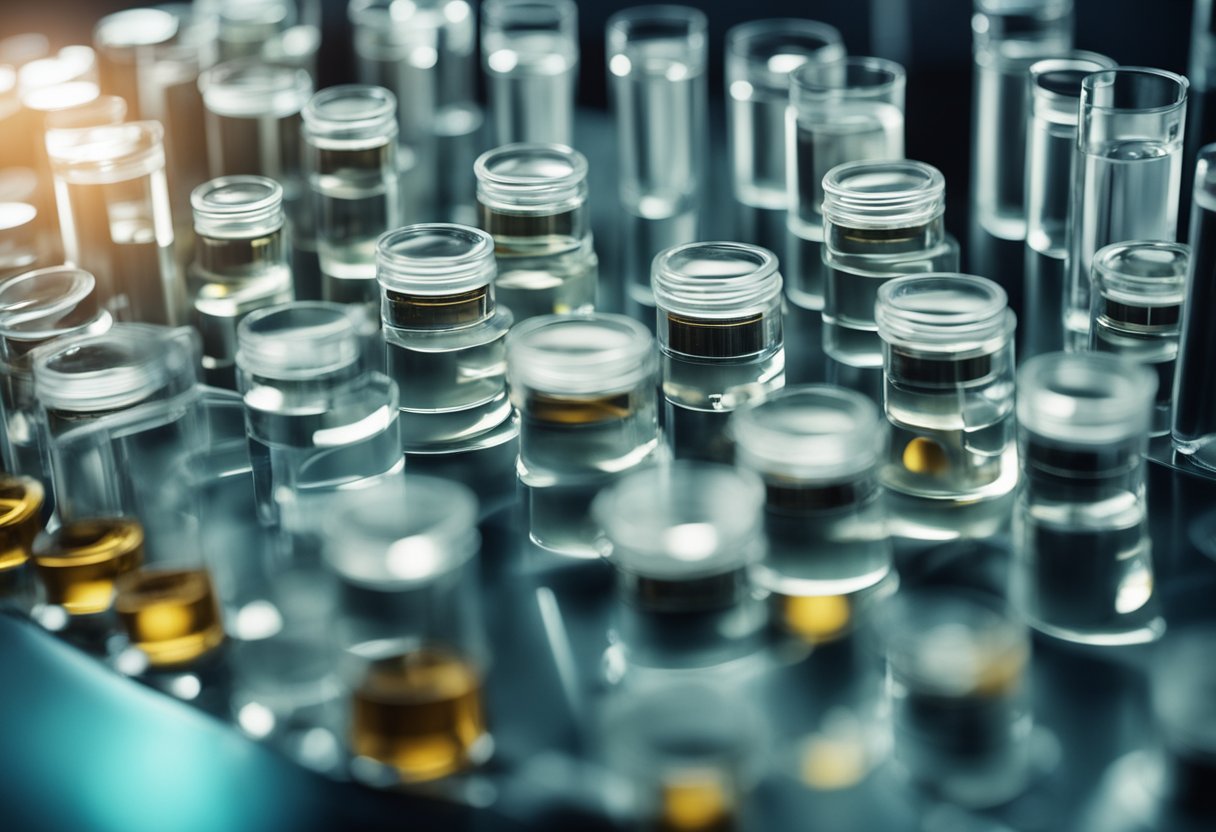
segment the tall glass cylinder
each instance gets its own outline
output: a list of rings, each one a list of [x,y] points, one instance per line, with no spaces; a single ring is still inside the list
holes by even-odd
[[[731,159],[732,188],[738,220],[735,229],[739,240],[760,245],[780,254],[786,250],[786,212],[789,204],[788,179],[789,152],[786,140],[786,113],[788,108],[791,73],[803,65],[826,66],[841,60],[846,52],[838,29],[822,23],[798,19],[774,19],[749,22],[729,29],[726,36],[725,63],[729,154]]]
[[[976,0],[972,24],[974,57],[973,202],[981,228],[1000,239],[1021,240],[1027,235],[1024,195],[1024,168],[1027,112],[1026,75],[1029,66],[1039,59],[1062,56],[1072,48],[1073,0]]]
[[[1107,244],[1129,240],[1175,240],[1176,234],[1188,81],[1184,77],[1162,70],[1131,67],[1107,70],[1087,76],[1082,83],[1075,176],[1070,200],[1071,242],[1066,305],[1064,323],[1066,349],[1084,349],[1089,338],[1090,278],[1094,253]]]
[[[276,181],[264,177],[239,175],[217,178],[196,188],[192,195],[196,256],[187,274],[187,286],[191,307],[191,321],[202,337],[202,365],[206,382],[215,386],[236,389],[235,360],[237,345],[237,324],[250,311],[292,300],[292,274],[288,264],[289,246],[282,207],[282,189]]]
[[[828,171],[842,163],[872,160],[896,160],[904,157],[904,117],[906,74],[902,66],[879,58],[852,57],[830,62],[809,62],[789,75],[789,106],[786,126],[789,259],[786,264],[788,297],[802,308],[821,311],[824,301],[823,223],[823,182]]]
[[[217,19],[216,48],[218,62],[251,59],[304,70],[314,78],[317,73],[316,61],[321,37],[321,4],[319,0],[208,0],[207,4],[213,11]]]
[[[514,144],[493,149],[478,158],[475,167],[482,228],[494,236],[498,273],[495,283],[499,300],[512,310],[517,321],[552,313],[585,312],[595,308],[598,266],[590,224],[587,184],[587,160],[581,153],[560,145]]]
[[[894,277],[915,273],[956,271],[959,260],[958,245],[944,228],[945,182],[939,170],[926,164],[908,160],[891,162],[869,161],[846,163],[831,169],[823,180],[824,254],[826,273],[823,314],[825,351],[831,359],[849,367],[878,368],[883,364],[883,350],[874,313],[879,287]]]
[[[740,242],[694,243],[666,250],[654,259],[652,281],[657,307],[657,332],[662,361],[665,432],[676,457],[731,462],[733,452],[726,427],[731,411],[784,386],[785,362],[783,329],[782,280],[776,256],[764,249]]]
[[[0,201],[0,280],[4,280],[36,267],[46,261],[48,245],[44,242],[45,232],[42,216],[35,202],[34,194],[29,194],[29,202],[15,201]]]
[[[1095,253],[1092,277],[1093,293],[1089,349],[1124,356],[1153,370],[1159,379],[1150,434],[1156,437],[1170,432],[1175,371],[1179,345],[1179,331],[1190,250],[1185,244],[1136,241],[1107,246]]]
[[[1023,307],[1026,311],[1022,323],[1021,344],[1025,357],[1063,349],[1063,306],[1066,297],[1067,259],[1069,252],[1069,201],[1077,156],[1078,111],[1082,80],[1089,74],[1114,67],[1116,62],[1095,53],[1073,52],[1067,57],[1050,58],[1032,63],[1028,72],[1029,120],[1027,124],[1025,168],[1026,237]]]
[[[173,256],[174,233],[166,180],[162,126],[156,122],[136,122],[102,127],[52,131],[47,137],[47,149],[53,171],[60,224],[66,260],[94,274],[103,303],[121,320],[171,324],[185,320],[185,286]]]
[[[1111,645],[1152,641],[1165,627],[1158,613],[1145,493],[1145,455],[1157,380],[1149,370],[1119,356],[1089,353],[1050,353],[1025,363],[1018,371],[1018,438],[1023,480],[1014,514],[1014,565],[1011,576],[1011,596],[1032,626],[1054,637],[1082,643]]]
[[[597,492],[626,472],[653,462],[658,455],[657,366],[653,339],[645,325],[620,315],[594,313],[583,315],[556,315],[539,317],[514,325],[507,337],[507,369],[511,400],[520,413],[520,448],[518,475],[528,499],[531,540],[545,549],[578,557],[599,557],[603,551],[605,538],[590,516],[590,503]]]
[[[617,13],[609,20],[607,30],[607,57],[614,117],[616,121],[619,168],[619,196],[625,213],[623,235],[626,290],[633,300],[647,306],[654,305],[649,283],[649,265],[659,250],[695,240],[700,234],[702,205],[707,190],[706,169],[708,114],[706,72],[708,41],[706,16],[700,11],[681,6],[646,6]]]
[[[161,8],[137,8],[118,12],[102,17],[93,30],[93,46],[97,54],[99,81],[103,92],[124,98],[134,119],[153,118],[152,107],[145,106],[150,92],[141,81],[139,67],[141,60],[146,61],[154,47],[167,44],[178,35],[179,18],[169,11]]]
[[[487,78],[493,142],[495,146],[521,142],[572,145],[574,140],[574,115],[579,59],[577,5],[571,0],[488,0],[482,7],[481,32],[482,61]]]

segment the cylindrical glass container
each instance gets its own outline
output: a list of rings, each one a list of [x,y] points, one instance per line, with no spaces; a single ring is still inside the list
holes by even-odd
[[[320,43],[321,7],[319,0],[208,0],[207,5],[212,7],[217,19],[216,48],[218,61],[224,62],[241,59],[248,59],[301,69],[315,77],[317,72],[316,61]]]
[[[292,300],[292,275],[288,262],[289,249],[282,206],[282,188],[274,180],[258,176],[238,175],[218,178],[197,187],[191,197],[194,219],[195,259],[187,274],[187,289],[191,305],[191,320],[202,336],[202,365],[207,383],[235,390],[235,359],[237,347],[237,326],[244,315],[254,310]]]
[[[753,571],[757,585],[771,594],[778,607],[790,598],[844,595],[869,588],[888,575],[893,557],[879,477],[889,431],[873,402],[858,393],[831,386],[790,386],[735,412],[729,425],[736,449],[736,464],[761,476],[765,486],[765,529],[769,546],[763,562]]]
[[[692,243],[666,250],[655,257],[652,280],[657,307],[657,331],[662,360],[665,431],[676,456],[730,462],[732,451],[725,427],[731,411],[784,385],[785,360],[782,321],[782,281],[776,257],[767,250],[740,242]]]
[[[343,653],[339,665],[348,706],[345,735],[355,777],[375,785],[417,784],[464,772],[486,760],[492,748],[487,726],[484,690],[490,657],[479,605],[477,557],[480,541],[476,527],[477,501],[466,488],[439,478],[414,475],[389,481],[346,502],[326,523],[325,565],[337,580],[336,633]]]
[[[1130,240],[1175,240],[1176,232],[1188,82],[1184,77],[1162,70],[1131,67],[1106,70],[1088,76],[1082,81],[1075,175],[1070,202],[1071,241],[1065,322],[1065,347],[1071,349],[1085,349],[1089,339],[1090,275],[1094,253],[1105,245]]]
[[[185,320],[185,290],[173,256],[174,233],[166,180],[162,125],[156,122],[136,122],[75,130],[55,130],[47,135],[47,149],[53,172],[61,233],[67,262],[91,272],[97,280],[100,298],[119,320],[172,324]]]
[[[517,144],[496,148],[480,156],[475,165],[482,227],[494,237],[498,271],[495,283],[499,300],[513,312],[517,321],[544,314],[591,311],[595,305],[598,269],[587,206],[587,159],[575,150],[559,145]]]
[[[1180,323],[1190,251],[1185,244],[1135,241],[1107,246],[1095,253],[1091,280],[1093,285],[1089,349],[1121,355],[1155,370],[1158,380],[1156,401],[1150,435],[1165,435],[1170,431],[1175,369],[1178,352]]]
[[[1153,709],[1162,742],[1161,752],[1165,776],[1163,794],[1170,808],[1199,825],[1216,817],[1216,804],[1210,786],[1216,766],[1216,668],[1210,659],[1216,647],[1216,628],[1209,624],[1195,625],[1173,633],[1162,645],[1151,674]]]
[[[748,568],[763,556],[762,511],[764,489],[756,475],[720,465],[693,461],[679,461],[632,472],[598,495],[593,505],[593,517],[605,533],[609,544],[608,557],[616,569],[622,593],[631,604],[643,610],[658,612],[698,612],[734,606],[749,592]]]
[[[1077,153],[1078,107],[1082,81],[1086,75],[1114,67],[1116,62],[1095,53],[1075,51],[1065,56],[1037,61],[1030,66],[1028,74],[1029,119],[1027,126],[1025,167],[1026,237],[1023,308],[1028,311],[1022,322],[1021,344],[1025,358],[1063,348],[1063,306],[1066,295],[1066,271],[1069,248],[1069,198]]]
[[[511,400],[520,413],[519,479],[529,499],[531,540],[543,548],[572,556],[599,557],[604,550],[603,534],[590,517],[590,504],[596,493],[624,473],[656,460],[659,440],[656,399],[657,367],[653,338],[643,324],[620,315],[594,313],[585,315],[543,316],[513,326],[507,337],[507,370]]]
[[[76,636],[88,635],[91,643],[113,633],[114,627],[113,609],[116,579],[139,568],[144,563],[144,537],[142,527],[133,517],[117,517],[73,520],[62,524],[51,534],[37,540],[33,552],[35,571],[42,590],[40,604],[34,611],[35,617],[44,627]]]
[[[895,761],[906,776],[924,789],[957,804],[977,809],[1008,802],[1025,788],[1030,772],[1033,719],[1030,698],[1030,642],[1025,628],[994,601],[983,596],[922,589],[890,598],[878,611],[878,629],[886,645],[887,689],[891,703]]]
[[[303,111],[303,133],[307,170],[315,212],[318,253],[322,276],[322,297],[329,301],[351,305],[362,311],[366,319],[362,330],[378,341],[380,293],[376,277],[376,246],[380,235],[401,225],[401,201],[398,178],[396,97],[385,88],[362,85],[345,85],[327,88],[314,95]]]
[[[959,259],[958,245],[944,228],[945,181],[938,169],[920,162],[904,160],[891,162],[869,161],[846,163],[831,169],[823,179],[824,259],[826,270],[823,314],[824,326],[824,349],[830,358],[849,367],[874,368],[882,367],[882,347],[874,314],[879,287],[894,277],[916,273],[957,271]]]
[[[892,431],[889,455],[882,474],[894,534],[920,539],[990,536],[1006,526],[1010,497],[1018,478],[1014,409],[1014,317],[1002,288],[984,278],[952,273],[909,276],[890,281],[880,288],[875,312],[884,355],[884,407]]]
[[[786,262],[789,298],[801,307],[813,310],[822,310],[825,283],[823,256],[824,223],[822,211],[824,178],[830,169],[847,162],[896,160],[904,158],[904,119],[906,72],[899,64],[878,58],[852,57],[827,63],[807,63],[790,74],[788,115],[786,124],[789,251],[793,263]]]
[[[1066,55],[1073,45],[1073,0],[975,0],[972,21],[974,65],[973,130],[974,147],[972,201],[981,228],[1000,239],[1020,240],[1026,236],[1026,216],[1024,194],[1024,168],[1027,114],[1026,77],[1028,67],[1037,60]]]
[[[1050,353],[1025,363],[1018,371],[1018,432],[1023,481],[1014,515],[1014,566],[1011,578],[1011,596],[1033,627],[1060,639],[1093,644],[1123,644],[1151,641],[1165,628],[1157,610],[1145,488],[1145,452],[1158,379],[1150,370],[1118,356],[1087,352],[1074,354]]]
[[[496,146],[519,142],[571,145],[574,139],[574,114],[579,58],[577,7],[573,0],[488,0],[482,5],[481,34],[482,63],[487,77],[488,96],[492,119],[492,142]]]
[[[4,429],[0,436],[0,447],[5,471],[35,478],[45,485],[49,495],[52,481],[45,448],[38,430],[38,409],[33,376],[33,353],[35,349],[63,337],[82,333],[101,334],[111,326],[111,315],[100,306],[92,274],[66,265],[25,272],[0,284],[0,411],[3,415]]]
[[[155,117],[152,112],[145,112],[144,102],[150,93],[143,85],[139,70],[140,61],[147,61],[153,48],[171,42],[178,34],[179,18],[164,8],[137,8],[118,12],[102,17],[93,29],[93,46],[97,54],[99,82],[103,93],[118,96],[125,100],[134,119]]]
[[[32,608],[35,595],[32,582],[32,566],[29,562],[33,554],[34,540],[42,529],[45,491],[41,483],[31,477],[0,476],[0,611],[12,610],[26,614]]]
[[[786,214],[790,201],[788,172],[791,158],[786,139],[786,116],[790,101],[790,74],[803,66],[827,66],[840,61],[846,53],[839,31],[827,24],[801,19],[769,19],[748,22],[731,28],[726,35],[725,60],[729,154],[731,159],[732,189],[739,221],[735,227],[740,241],[757,244],[779,253],[786,250]]]

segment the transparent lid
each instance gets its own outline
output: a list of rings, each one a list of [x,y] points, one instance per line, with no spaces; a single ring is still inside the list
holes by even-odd
[[[496,275],[493,238],[486,232],[476,228],[446,223],[419,223],[385,233],[380,237],[377,247],[377,277],[382,287],[402,294],[440,296],[453,295],[471,291],[490,284]]]
[[[1145,437],[1150,426],[1158,380],[1156,375],[1144,366],[1113,354],[1083,352],[1079,353],[1052,353],[1034,357],[1021,366],[1017,375],[1017,414],[1021,428],[1042,437],[1071,444],[1092,446]]]
[[[779,302],[782,284],[777,258],[772,252],[758,246],[732,242],[698,242],[669,248],[657,254],[652,265],[652,285],[657,306],[666,311],[698,318],[730,318],[766,311]]]
[[[657,355],[652,334],[643,324],[623,315],[604,313],[535,316],[514,326],[506,336],[508,383],[552,394],[588,395],[626,391],[652,379],[657,370]]]
[[[870,399],[854,391],[827,385],[802,385],[787,387],[735,411],[730,419],[730,431],[736,444],[736,460],[740,465],[760,473],[803,480],[826,481],[851,478],[874,468],[885,453],[887,423]]]
[[[162,8],[137,8],[114,13],[101,18],[94,28],[93,45],[101,50],[122,50],[165,43],[173,39],[177,34],[179,26],[179,17]]]
[[[60,411],[92,413],[122,409],[149,399],[165,391],[172,395],[196,384],[199,346],[192,330],[144,324],[115,324],[107,333],[73,335],[55,342],[48,351],[37,355],[34,367],[35,394],[46,408]]]
[[[587,199],[587,159],[580,153],[562,144],[514,143],[499,147],[482,154],[474,165],[479,200],[488,205],[521,213],[558,213],[580,207]]]
[[[91,273],[78,268],[64,265],[29,271],[0,283],[0,335],[6,339],[21,341],[43,341],[72,331],[95,320],[100,312],[95,279]]]
[[[165,162],[162,124],[153,120],[71,130],[55,130],[48,133],[46,140],[47,151],[55,174],[74,184],[106,184],[134,179],[164,168]]]
[[[234,175],[214,179],[195,188],[191,195],[195,230],[200,236],[224,239],[253,239],[273,232],[281,228],[284,222],[284,214],[282,206],[283,194],[281,185],[273,179],[252,175]]]
[[[478,500],[468,488],[453,481],[417,474],[387,479],[372,488],[351,492],[325,521],[326,540],[325,557],[329,565],[347,581],[380,589],[416,586],[458,569],[476,555],[481,544],[477,524]]]
[[[686,580],[733,572],[759,560],[764,554],[762,522],[765,488],[754,474],[727,466],[695,461],[679,461],[631,472],[597,496],[591,509],[596,522],[603,528],[612,546],[609,558],[622,571],[659,580]]]
[[[1093,282],[1105,298],[1124,304],[1142,307],[1177,306],[1182,304],[1185,296],[1190,247],[1182,243],[1154,241],[1129,241],[1105,246],[1094,255],[1092,270]]]
[[[398,131],[396,97],[389,90],[379,86],[351,84],[326,88],[314,94],[302,111],[305,138],[313,140],[331,140],[350,147],[377,146],[395,138]]]
[[[945,183],[942,174],[935,168],[925,163],[908,160],[894,161],[861,161],[842,164],[830,169],[823,179],[824,198],[822,212],[828,222],[850,228],[910,228],[925,225],[943,215],[945,208]]]
[[[1012,336],[1015,325],[1015,314],[1007,307],[1007,296],[1000,286],[985,278],[955,273],[930,273],[896,278],[879,286],[875,314],[880,338],[889,343],[920,350],[961,354],[983,349],[993,349]]]
[[[217,115],[236,118],[281,118],[301,112],[314,92],[312,80],[306,69],[266,64],[253,59],[243,59],[223,63],[201,73],[198,83],[206,108]]]
[[[758,95],[780,98],[786,96],[791,72],[808,63],[822,64],[843,59],[846,53],[840,31],[829,25],[805,19],[780,18],[752,21],[731,28],[726,35],[726,66],[728,91],[733,99],[748,100]]]
[[[355,319],[356,311],[338,303],[297,301],[254,311],[244,318],[238,326],[237,366],[246,374],[262,378],[288,380],[305,380],[352,366],[360,359],[360,343]]]
[[[1076,126],[1078,122],[1078,104],[1083,79],[1092,73],[1116,67],[1116,62],[1106,56],[1087,51],[1073,51],[1066,57],[1047,58],[1033,63],[1028,70],[1028,82],[1035,113],[1045,115],[1051,122]]]

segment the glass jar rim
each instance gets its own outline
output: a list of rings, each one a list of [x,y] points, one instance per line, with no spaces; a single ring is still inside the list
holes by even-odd
[[[378,281],[386,289],[404,294],[439,296],[459,294],[490,285],[497,273],[493,238],[484,230],[452,223],[417,223],[387,232],[378,239],[376,256]]]
[[[1183,303],[1191,250],[1187,244],[1164,241],[1126,241],[1105,246],[1095,253],[1092,263],[1092,279],[1103,295],[1122,302],[1142,306],[1174,306]]]
[[[1081,110],[1108,113],[1133,113],[1142,114],[1165,113],[1185,106],[1190,82],[1186,77],[1163,69],[1138,66],[1119,66],[1089,74],[1082,81]],[[1094,101],[1095,96],[1102,92],[1116,98],[1121,92],[1116,88],[1121,81],[1127,83],[1134,80],[1143,80],[1156,86],[1154,93],[1172,92],[1173,95],[1163,97],[1160,103],[1143,106]]]
[[[134,179],[164,168],[165,160],[163,141],[164,129],[159,121],[140,121],[93,127],[51,130],[47,133],[46,142],[47,152],[54,172],[71,182],[81,184],[104,184]]]
[[[225,62],[206,69],[200,74],[198,83],[206,108],[217,115],[236,118],[285,117],[300,112],[313,94],[313,80],[306,70],[282,65],[268,64],[252,58],[245,58]]]
[[[538,143],[512,143],[495,148],[482,154],[474,163],[478,195],[481,200],[528,212],[558,212],[580,206],[586,201],[588,164],[585,155],[565,145]]]
[[[872,97],[880,95],[906,83],[906,70],[900,63],[879,57],[850,55],[829,63],[804,63],[790,73],[790,85],[792,89],[796,88],[798,95],[834,97],[845,91],[854,92]],[[863,83],[850,83],[849,76],[854,69],[864,70],[873,74],[873,79]],[[843,75],[832,75],[839,72]]]
[[[95,319],[101,311],[96,292],[96,280],[90,272],[73,266],[60,265],[28,271],[10,278],[0,284],[0,337],[21,341],[42,341],[73,330]]]
[[[523,321],[511,328],[506,339],[508,380],[511,385],[522,386],[551,394],[581,396],[612,393],[630,390],[653,376],[657,369],[657,357],[651,332],[645,325],[623,314],[591,313],[537,316]],[[608,342],[596,346],[590,340],[597,335]]]
[[[396,95],[384,87],[366,84],[344,84],[325,88],[314,93],[301,112],[304,135],[311,138],[322,138],[354,140],[395,137],[398,131]]]
[[[978,349],[995,339],[1008,339],[1015,328],[1015,314],[1009,309],[1007,296],[1003,288],[987,278],[958,273],[935,272],[899,277],[886,282],[878,290],[875,317],[880,337],[886,342],[925,350],[963,353]]]
[[[1017,375],[1017,414],[1021,429],[1048,439],[1084,446],[1102,445],[1147,436],[1158,382],[1157,376],[1142,365],[1113,354],[1082,352],[1078,353],[1049,353],[1033,357],[1019,368]]]
[[[825,220],[833,224],[853,228],[900,228],[924,225],[942,216],[945,210],[945,180],[938,169],[923,162],[905,159],[888,161],[872,160],[849,162],[831,168],[825,175],[822,183],[824,195],[822,210]]]
[[[782,283],[777,257],[769,250],[752,244],[724,241],[710,241],[681,244],[661,251],[654,259],[652,265],[652,284],[656,305],[664,311],[701,318],[741,317],[770,309],[780,298]]]
[[[345,369],[358,362],[360,355],[359,336],[350,310],[340,304],[321,301],[294,301],[253,311],[242,319],[238,326],[236,359],[237,367],[249,375],[263,378],[285,380],[303,380]]]
[[[251,238],[282,227],[284,219],[282,186],[276,181],[267,177],[252,175],[233,175],[216,178],[197,186],[191,193],[191,205],[193,210],[195,231],[202,236],[217,238]]]

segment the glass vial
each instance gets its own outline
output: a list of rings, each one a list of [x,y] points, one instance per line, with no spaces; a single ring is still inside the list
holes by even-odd
[[[217,18],[218,30],[216,36],[217,60],[223,62],[244,59],[301,69],[315,78],[317,54],[320,44],[321,4],[319,0],[207,0]]]
[[[98,650],[103,649],[99,642],[114,632],[115,622],[113,609],[116,579],[133,572],[144,563],[144,538],[142,526],[132,517],[73,519],[58,526],[52,533],[37,539],[33,552],[35,571],[42,590],[40,603],[34,610],[35,618],[48,629],[81,639]]]
[[[481,9],[481,49],[492,121],[492,139],[495,146],[521,142],[572,145],[574,140],[574,114],[579,58],[577,7],[573,0],[486,0]]]
[[[1027,115],[1026,76],[1029,66],[1040,59],[1066,55],[1073,45],[1073,0],[975,0],[972,21],[974,65],[973,138],[975,145],[972,200],[980,227],[999,239],[1020,240],[1026,236],[1026,216],[1024,194],[1024,170]]]
[[[1038,630],[1065,640],[1093,644],[1124,644],[1151,641],[1161,634],[1164,625],[1157,612],[1145,490],[1145,453],[1158,381],[1149,369],[1117,356],[1089,352],[1072,354],[1052,353],[1034,358],[1018,370],[1018,433],[1023,479],[1014,515],[1014,562],[1010,593],[1027,620]]]
[[[477,502],[467,488],[439,478],[412,475],[388,481],[349,500],[326,522],[325,564],[336,580],[337,602],[335,628],[342,653],[339,663],[348,710],[345,735],[354,777],[374,785],[418,784],[465,772],[486,760],[491,752],[484,691],[490,656],[479,607]]]
[[[733,449],[725,429],[731,411],[784,385],[785,361],[782,322],[782,281],[776,257],[768,250],[740,242],[692,243],[663,251],[655,259],[651,278],[657,306],[657,332],[662,361],[665,431],[675,457],[731,462]]]
[[[1089,340],[1090,278],[1094,254],[1105,245],[1130,240],[1175,240],[1188,82],[1184,77],[1163,70],[1139,68],[1108,69],[1088,76],[1082,82],[1075,176],[1070,200],[1071,236],[1065,322],[1065,348],[1083,350]]]
[[[163,129],[158,122],[136,122],[92,128],[51,131],[47,137],[47,150],[51,163],[66,261],[94,274],[102,301],[118,320],[174,325],[186,319],[184,282],[178,272],[173,252],[174,234],[165,173]]]
[[[764,525],[769,547],[763,561],[754,571],[755,584],[771,594],[777,607],[789,607],[788,599],[822,596],[842,596],[873,587],[891,572],[892,550],[880,484],[881,467],[885,460],[888,429],[873,402],[858,393],[833,386],[808,385],[785,388],[735,411],[729,426],[736,448],[736,464],[761,476],[765,487]]]
[[[145,111],[144,103],[150,92],[141,82],[140,62],[148,60],[154,46],[167,44],[177,37],[180,19],[169,10],[162,8],[137,8],[118,12],[102,17],[93,29],[93,46],[97,56],[99,81],[103,93],[120,97],[126,102],[133,119],[154,118],[153,113]]]
[[[876,316],[884,354],[884,409],[891,428],[890,452],[882,475],[895,534],[916,539],[940,540],[961,537],[988,537],[1006,526],[1018,470],[1014,428],[1014,315],[1001,288],[989,280],[968,275],[943,273],[909,276],[890,281],[879,289]]]
[[[322,299],[358,308],[365,318],[363,334],[378,341],[380,292],[376,277],[376,244],[381,234],[402,225],[397,156],[398,134],[395,97],[386,88],[362,85],[345,85],[324,89],[313,96],[302,112],[305,161],[315,213],[318,252],[322,278]]]
[[[957,271],[959,259],[958,243],[944,230],[945,181],[938,169],[918,161],[854,161],[832,168],[823,179],[824,259],[826,274],[823,311],[825,352],[834,361],[853,368],[879,368],[883,362],[883,352],[874,317],[879,287],[892,278],[913,273]]]
[[[1184,244],[1157,242],[1128,242],[1106,246],[1095,254],[1093,263],[1090,349],[1124,356],[1153,370],[1159,379],[1150,436],[1167,435],[1170,430],[1174,380],[1179,343],[1179,331],[1190,249]]]
[[[904,117],[906,74],[903,66],[880,58],[852,57],[825,63],[809,62],[791,73],[789,83],[789,106],[786,124],[789,251],[793,263],[786,263],[789,299],[805,309],[822,310],[824,287],[823,240],[823,181],[829,170],[845,162],[897,160],[904,158]]]
[[[1066,57],[1044,59],[1031,64],[1028,73],[1029,120],[1027,126],[1025,175],[1026,237],[1023,308],[1031,313],[1024,315],[1021,328],[1021,347],[1025,358],[1063,348],[1063,320],[1067,278],[1069,200],[1077,155],[1078,112],[1082,81],[1086,75],[1114,67],[1116,62],[1095,53],[1073,52]]]
[[[1009,801],[1025,788],[1030,772],[1030,746],[1033,724],[1030,697],[1030,642],[1025,628],[992,599],[983,596],[922,590],[895,595],[878,610],[877,628],[884,641],[896,764],[913,783],[951,802],[972,808],[986,808]]]
[[[519,480],[528,498],[530,540],[545,549],[577,557],[599,557],[604,549],[603,534],[590,516],[590,503],[597,492],[628,471],[653,462],[658,455],[659,439],[656,398],[657,366],[653,338],[643,324],[620,315],[593,313],[584,315],[544,316],[514,325],[507,337],[507,371],[511,400],[520,414]]]
[[[0,611],[28,612],[34,603],[35,595],[32,579],[33,565],[29,563],[32,556],[34,540],[42,529],[45,492],[41,483],[30,477],[3,475],[0,479]]]
[[[587,202],[587,160],[581,153],[560,145],[514,144],[493,149],[479,157],[475,165],[482,228],[493,236],[499,272],[495,282],[499,300],[513,311],[517,321],[552,313],[587,312],[594,308],[597,288],[598,260],[594,248]]]
[[[202,337],[202,366],[206,383],[235,390],[235,360],[237,345],[237,326],[243,316],[256,309],[292,300],[292,275],[288,262],[289,250],[282,204],[282,189],[276,181],[260,176],[239,175],[218,178],[197,187],[191,196],[194,220],[195,258],[187,274],[187,289],[191,305],[191,321]]]

